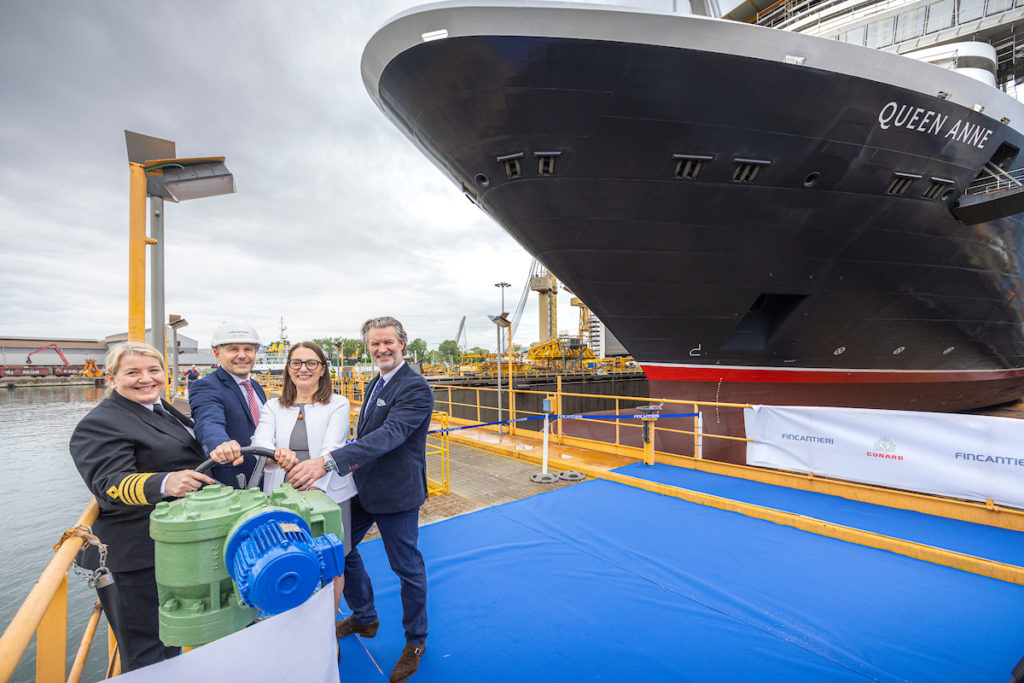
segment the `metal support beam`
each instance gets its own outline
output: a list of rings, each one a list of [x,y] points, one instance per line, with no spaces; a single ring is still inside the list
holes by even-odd
[[[152,247],[150,268],[151,284],[151,317],[152,345],[163,355],[165,368],[168,367],[166,349],[165,314],[164,261],[165,257],[164,246],[164,222],[163,218],[164,198],[157,196],[150,196],[150,243]]]
[[[129,235],[129,259],[128,268],[129,284],[128,341],[145,342],[145,281],[146,261],[145,246],[147,241],[145,205],[146,195],[146,175],[142,164],[130,162]]]
[[[180,390],[179,381],[179,365],[178,348],[177,329],[173,324],[170,328],[170,361],[168,365],[169,381],[169,391],[171,392],[166,398],[170,400],[177,396]]]
[[[501,327],[496,327],[497,339],[497,419],[498,423],[502,421],[502,373],[501,350],[502,342]],[[503,432],[503,427],[500,423],[497,427],[499,434]]]

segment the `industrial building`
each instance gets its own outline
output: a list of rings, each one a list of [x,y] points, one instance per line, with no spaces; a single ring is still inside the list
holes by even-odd
[[[127,340],[127,333],[120,333],[97,340],[74,338],[0,336],[0,366],[4,375],[12,376],[19,375],[65,374],[82,370],[90,360],[102,369],[105,355],[111,346]],[[194,364],[201,366],[209,366],[217,363],[209,347],[200,348],[196,340],[180,333],[177,336],[179,352],[178,361],[180,367],[189,367]],[[146,343],[152,343],[151,331],[146,330]]]

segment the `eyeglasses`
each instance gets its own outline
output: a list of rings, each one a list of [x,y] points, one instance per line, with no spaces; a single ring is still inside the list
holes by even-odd
[[[299,370],[304,364],[308,370],[314,371],[322,365],[321,361],[315,359],[303,361],[298,359],[293,359],[288,362],[288,366],[292,369]]]

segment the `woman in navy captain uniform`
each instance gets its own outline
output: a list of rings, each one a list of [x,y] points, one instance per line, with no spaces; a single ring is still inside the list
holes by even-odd
[[[193,437],[191,420],[161,399],[167,381],[161,354],[148,344],[129,342],[112,347],[105,360],[107,397],[79,422],[70,440],[70,451],[79,473],[98,501],[100,512],[93,529],[102,542],[108,545],[107,564],[118,586],[125,619],[120,650],[123,672],[160,661],[177,653],[177,648],[166,648],[158,638],[158,602],[154,568],[154,548],[149,533],[149,515],[158,501],[183,496],[205,484],[216,484],[216,480],[192,470],[206,459],[201,447]]]

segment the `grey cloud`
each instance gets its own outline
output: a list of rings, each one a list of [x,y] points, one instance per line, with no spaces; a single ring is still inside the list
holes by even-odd
[[[176,140],[178,156],[224,155],[236,179],[238,194],[166,206],[166,310],[189,318],[188,334],[204,343],[222,318],[249,318],[269,341],[284,317],[290,338],[356,334],[363,319],[387,311],[403,320],[412,335],[435,343],[454,337],[460,317],[466,314],[470,345],[494,346],[494,329],[484,316],[500,307],[493,282],[502,278],[514,284],[507,297],[515,300],[531,259],[503,230],[476,208],[384,118],[366,94],[358,68],[362,49],[373,32],[390,16],[416,3],[411,0],[294,3],[184,0],[174,3],[127,3],[120,0],[12,1],[0,10],[0,236],[0,317],[4,334],[98,337],[127,329],[128,170],[122,129]],[[535,338],[535,313],[524,324],[521,339]]]

